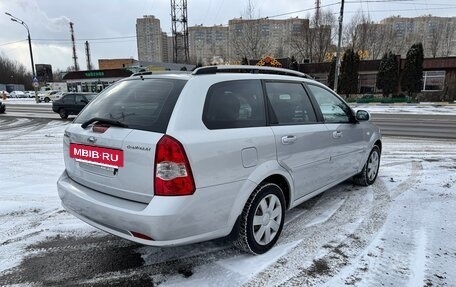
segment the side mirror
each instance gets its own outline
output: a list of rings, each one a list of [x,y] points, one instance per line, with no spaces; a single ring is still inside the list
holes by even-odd
[[[356,119],[359,121],[366,121],[370,120],[371,117],[370,116],[369,112],[364,110],[358,110],[356,113]]]

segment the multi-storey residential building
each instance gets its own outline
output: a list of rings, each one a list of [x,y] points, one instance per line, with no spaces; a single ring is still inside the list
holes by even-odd
[[[166,38],[166,33],[163,33],[160,26],[160,20],[156,18],[152,15],[146,15],[142,18],[138,18],[136,22],[137,45],[138,51],[138,59],[141,61],[157,61],[162,62],[167,61],[168,57],[168,50]]]
[[[189,49],[190,63],[212,64],[233,63],[239,63],[243,57],[250,59],[259,59],[266,55],[270,55],[278,58],[295,56],[300,60],[310,57],[304,55],[303,49],[310,43],[317,42],[316,39],[309,39],[310,31],[308,19],[293,18],[281,20],[269,19],[240,19],[231,19],[227,25],[205,26],[200,25],[189,27]],[[147,15],[142,18],[137,19],[136,29],[137,33],[138,57],[139,61],[173,62],[173,38],[162,31],[160,27],[160,19]],[[330,29],[324,28],[324,35],[330,34]],[[304,44],[303,39],[308,40]]]
[[[292,18],[283,20],[269,19],[244,19],[240,18],[229,20],[229,43],[228,54],[231,61],[238,60],[243,57],[250,59],[258,59],[267,54],[277,57],[287,57],[297,54],[296,48],[293,41],[297,37],[303,37],[303,33],[309,30],[309,19]]]
[[[424,16],[411,18],[397,17],[390,17],[383,20],[379,23],[388,27],[391,32],[392,49],[394,53],[404,56],[412,44],[419,42],[423,44],[425,57],[444,57],[456,55],[456,17],[437,17],[429,15],[430,16]]]
[[[218,64],[222,64],[227,61],[228,53],[228,27],[223,25],[209,27],[200,25],[197,26],[189,27],[189,48],[190,62],[204,64],[202,65]]]

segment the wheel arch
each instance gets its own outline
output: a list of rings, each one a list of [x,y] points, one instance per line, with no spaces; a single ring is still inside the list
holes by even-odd
[[[290,174],[274,160],[266,162],[258,166],[250,175],[241,188],[239,195],[233,205],[230,215],[229,223],[235,230],[238,219],[251,195],[255,192],[255,190],[260,184],[267,183],[275,183],[283,190],[286,203],[286,209],[288,209],[292,206],[293,198],[293,181]]]
[[[273,183],[277,184],[281,188],[284,193],[284,196],[286,200],[286,209],[290,208],[293,198],[292,194],[294,189],[293,184],[293,180],[289,172],[280,165],[276,160],[272,160],[262,164],[256,168],[254,172],[251,173],[248,179],[256,183],[255,188],[251,190],[248,196],[244,201],[244,205],[257,186],[266,183]]]
[[[380,139],[379,139],[374,143],[374,147],[375,145],[379,147],[380,153],[382,152],[382,143]]]
[[[260,185],[264,183],[274,183],[278,185],[281,188],[283,192],[286,204],[286,209],[289,209],[291,205],[291,192],[290,185],[288,181],[283,175],[279,174],[273,174],[264,179],[260,184]]]

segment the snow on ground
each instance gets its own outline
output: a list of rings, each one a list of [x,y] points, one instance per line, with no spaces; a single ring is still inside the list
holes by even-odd
[[[442,115],[456,115],[456,104],[438,103],[428,103],[424,102],[417,104],[350,104],[351,107],[356,110],[363,109],[368,111],[371,113],[378,113],[401,114],[419,114]]]
[[[33,98],[9,98],[5,100],[4,100],[0,98],[0,101],[6,104],[36,104],[35,99]],[[52,105],[52,102],[47,103],[43,102],[40,103],[40,105]]]
[[[62,135],[66,123],[61,121],[45,122],[39,122],[29,119],[10,119],[0,118],[0,252],[0,273],[20,263],[26,246],[51,236],[67,232],[88,232],[91,228],[63,212],[56,191],[56,182],[64,168],[62,153]]]
[[[266,254],[259,256],[242,254],[224,245],[209,242],[179,247],[163,248],[140,247],[136,250],[142,257],[144,266],[159,266],[164,262],[169,264],[190,257],[195,262],[190,276],[169,272],[169,266],[165,265],[162,273],[149,276],[161,286],[236,286],[240,285],[271,286],[277,285],[292,286],[343,286],[347,285],[362,286],[456,286],[456,204],[456,141],[409,138],[385,137],[380,174],[376,183],[369,187],[355,187],[350,183],[343,183],[287,213],[284,231],[276,247]],[[27,249],[30,245],[57,237],[100,237],[105,235],[63,211],[56,190],[56,182],[64,168],[62,154],[62,135],[67,122],[0,117],[0,274],[20,264],[23,259],[35,252]],[[116,272],[94,278],[85,278],[89,284],[121,275]],[[128,271],[124,276],[134,275],[134,271]]]

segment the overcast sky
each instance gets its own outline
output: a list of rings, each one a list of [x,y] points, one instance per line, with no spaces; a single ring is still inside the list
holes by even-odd
[[[3,13],[8,12],[24,21],[30,28],[35,63],[52,65],[54,70],[58,68],[64,70],[73,63],[69,21],[74,23],[78,62],[81,69],[86,69],[86,60],[84,43],[87,39],[90,44],[92,63],[97,68],[99,58],[138,58],[135,27],[136,19],[146,15],[154,15],[161,20],[162,31],[171,34],[171,22],[170,15],[171,5],[169,0],[79,0],[75,1],[61,0],[0,0],[0,55],[24,64],[26,68],[31,69],[26,30],[22,25],[13,22]],[[428,14],[439,16],[456,16],[456,0],[346,0],[344,22],[348,22],[351,16],[360,11],[370,15],[371,19],[377,21],[392,15],[400,15],[406,17],[413,17]],[[188,16],[189,26],[202,24],[208,26],[223,24],[227,25],[229,19],[241,17],[244,13],[248,0],[188,0]],[[314,11],[315,0],[252,0],[257,15],[264,17],[290,13],[273,19],[283,19],[296,16],[304,18]],[[321,5],[337,14],[340,8],[339,0],[321,0]],[[288,12],[301,11],[294,13]]]

